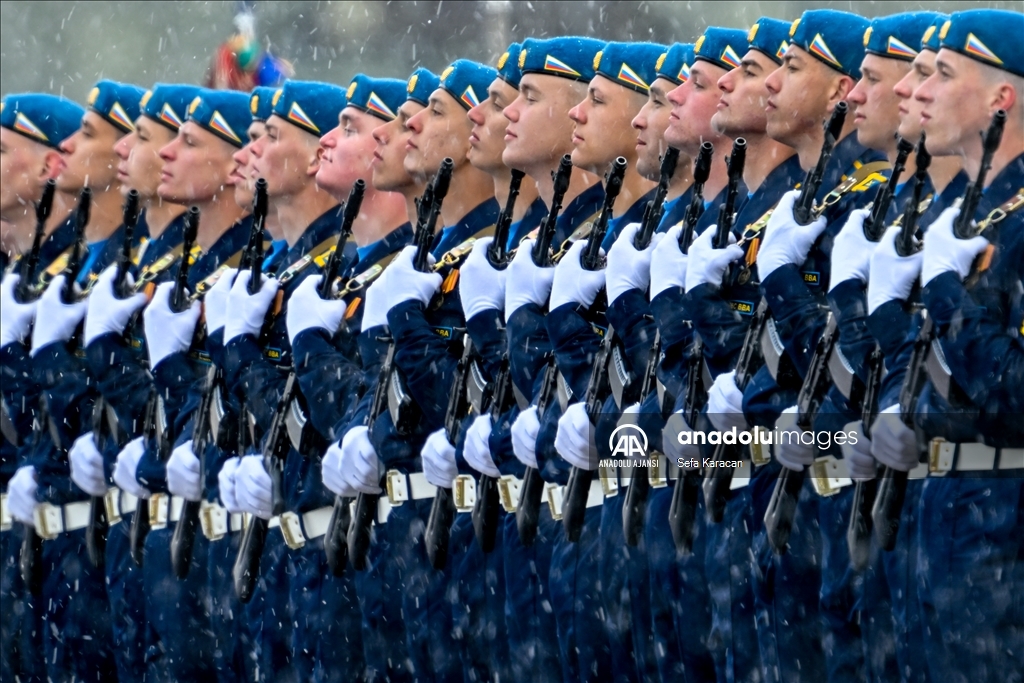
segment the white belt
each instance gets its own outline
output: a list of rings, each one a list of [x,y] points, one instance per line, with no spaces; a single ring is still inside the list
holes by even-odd
[[[10,530],[13,523],[13,519],[9,511],[7,502],[8,498],[8,494],[0,494],[0,532]]]
[[[116,487],[109,488],[104,496],[104,503],[108,524],[113,526],[121,522],[123,514],[133,513],[137,510],[138,498],[131,494]]]
[[[86,528],[90,517],[91,501],[82,501],[61,506],[45,503],[37,504],[34,509],[34,524],[37,534],[44,540],[52,540],[58,537],[60,533],[70,532]]]
[[[377,513],[373,524],[385,524],[389,517],[393,508],[390,501],[386,495],[380,495],[377,501]],[[355,512],[355,498],[349,504],[350,516],[354,518]]]
[[[437,487],[427,481],[425,475],[421,472],[415,472],[407,475],[397,470],[389,470],[386,474],[386,494],[392,507],[397,507],[409,500],[421,500],[435,498]]]
[[[229,513],[221,504],[202,501],[199,519],[203,535],[210,541],[216,541],[225,537],[228,533],[240,531],[243,527],[243,515],[239,513]]]
[[[553,519],[558,520],[562,520],[562,511],[564,500],[564,495],[565,487],[560,485],[546,484],[545,489],[546,496]],[[600,478],[591,480],[590,488],[587,499],[586,508],[590,508],[599,506],[603,504],[605,496],[603,487]]]
[[[928,469],[931,476],[942,476],[951,471],[969,472],[974,471],[1009,470],[1024,468],[1024,449],[997,449],[978,442],[966,443],[956,443],[937,438],[930,443]]]
[[[149,499],[149,506],[150,526],[152,530],[158,530],[166,528],[168,522],[177,522],[180,518],[184,501],[183,497],[160,493],[154,493]]]
[[[287,545],[292,549],[298,549],[303,548],[307,541],[312,541],[325,535],[329,521],[333,512],[333,506],[326,506],[301,514],[290,512],[286,512],[279,516],[278,526]]]

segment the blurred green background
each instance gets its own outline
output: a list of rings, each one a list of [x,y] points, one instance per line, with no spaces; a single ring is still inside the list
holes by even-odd
[[[510,41],[532,36],[580,34],[614,40],[691,41],[709,24],[747,28],[762,14],[792,20],[807,8],[832,7],[871,16],[918,9],[949,11],[985,6],[1024,10],[1024,2],[803,2],[799,1],[741,2],[676,1],[672,2],[521,2],[465,1],[456,2],[330,2],[324,1],[252,2],[259,42],[293,64],[296,77],[346,84],[353,73],[364,71],[373,75],[404,78],[419,65],[438,71],[455,58],[466,57],[493,63]],[[103,76],[147,86],[157,81],[203,82],[216,48],[234,32],[233,20],[241,2],[39,2],[5,1],[0,2],[0,89],[4,93],[23,91],[53,91],[82,101],[95,81]]]

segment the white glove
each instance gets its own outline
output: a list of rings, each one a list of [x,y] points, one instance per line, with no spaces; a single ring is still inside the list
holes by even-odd
[[[962,281],[970,272],[973,261],[989,244],[986,238],[978,236],[965,240],[958,239],[954,234],[953,225],[961,209],[952,207],[944,210],[937,220],[929,226],[924,240],[923,259],[921,278],[922,286],[926,286],[934,278],[948,271],[955,272]]]
[[[13,342],[23,343],[28,336],[35,315],[36,305],[35,301],[23,304],[16,302],[15,293],[21,276],[15,273],[9,273],[0,284],[0,348],[4,347]]]
[[[429,435],[421,451],[421,456],[424,474],[429,483],[442,488],[452,488],[454,480],[458,474],[456,459],[456,448],[449,443],[444,429],[439,429]]]
[[[325,487],[333,493],[345,497],[355,497],[358,492],[351,488],[344,480],[341,473],[342,453],[340,442],[334,442],[327,449],[321,462],[322,480]]]
[[[242,457],[237,470],[234,474],[236,502],[242,510],[262,519],[269,520],[273,515],[273,496],[272,481],[264,466],[262,455],[249,455]]]
[[[775,447],[774,455],[786,468],[796,471],[802,471],[813,464],[815,456],[815,445],[806,445],[803,441],[814,441],[804,436],[811,433],[802,430],[797,426],[798,412],[798,406],[791,406],[783,411],[776,423],[776,431],[780,434],[789,431],[794,431],[801,436],[795,439],[787,438],[779,440]]]
[[[215,331],[225,327],[228,313],[228,305],[230,292],[237,274],[239,270],[232,268],[223,271],[214,284],[205,294],[203,303],[207,332],[212,335]]]
[[[306,277],[291,295],[287,309],[286,318],[287,329],[290,343],[294,344],[295,338],[302,332],[309,329],[322,328],[332,335],[338,330],[344,317],[347,306],[346,302],[340,299],[322,299],[318,291],[323,275]]]
[[[632,223],[625,226],[609,250],[605,275],[608,300],[610,304],[627,291],[634,289],[646,291],[650,282],[651,262],[656,245],[663,238],[663,234],[655,234],[647,248],[639,252],[634,246],[635,236],[641,226],[641,223]]]
[[[834,240],[831,257],[830,291],[846,280],[857,280],[863,283],[868,282],[871,258],[878,245],[868,240],[864,234],[863,225],[871,210],[867,209],[858,209],[851,212],[849,218]]]
[[[717,231],[717,226],[712,225],[694,240],[689,251],[689,255],[693,262],[687,269],[685,277],[685,289],[688,291],[703,284],[710,284],[720,288],[726,270],[731,263],[744,257],[744,250],[736,244],[738,240],[731,231],[728,238],[728,245],[722,249],[715,249],[713,245],[714,236]]]
[[[915,468],[919,461],[915,431],[903,423],[899,405],[895,404],[880,412],[872,425],[871,454],[881,463],[896,470],[907,472]]]
[[[729,431],[734,426],[739,430],[746,430],[748,425],[742,409],[743,394],[738,388],[735,382],[735,370],[717,376],[711,388],[708,392],[707,413],[710,420],[718,431]]]
[[[460,282],[459,293],[466,321],[484,310],[495,309],[501,311],[504,306],[508,269],[497,270],[490,265],[486,253],[493,241],[493,237],[484,237],[477,240],[472,251],[460,269]]]
[[[191,439],[173,449],[166,466],[166,473],[168,489],[173,495],[177,495],[194,502],[201,501],[203,497],[203,483],[200,476],[200,461],[193,451]]]
[[[240,457],[233,457],[224,461],[218,476],[218,480],[219,494],[221,502],[230,515],[245,512],[238,504],[236,492],[236,476],[240,463]]]
[[[379,485],[382,473],[381,464],[369,438],[367,426],[359,426],[348,431],[343,438],[341,443],[342,453],[342,476],[349,487],[359,492],[370,494],[378,494],[382,491]]]
[[[540,268],[534,263],[532,255],[535,239],[528,239],[521,242],[507,270],[506,286],[504,308],[506,322],[511,318],[514,312],[524,305],[531,304],[542,306],[549,300],[555,274],[555,267]]]
[[[687,274],[688,254],[684,254],[678,246],[682,225],[676,225],[669,229],[654,251],[651,261],[650,270],[650,299],[652,300],[659,294],[672,287],[685,287]]]
[[[581,256],[588,240],[577,240],[556,266],[549,306],[550,310],[554,310],[568,303],[572,303],[586,307],[592,304],[601,288],[605,285],[605,270],[588,271],[584,269],[581,263]]]
[[[388,281],[389,296],[389,310],[402,303],[413,300],[426,305],[442,283],[442,277],[438,274],[433,272],[423,273],[415,269],[413,262],[417,250],[416,246],[406,246],[392,261],[388,267],[390,273]],[[435,262],[433,256],[428,259],[431,264]]]
[[[844,426],[844,431],[849,436],[855,435],[857,443],[852,443],[851,439],[840,446],[844,459],[847,463],[848,469],[853,480],[859,482],[870,480],[876,477],[876,462],[871,453],[872,444],[863,431],[861,421],[854,421]]]
[[[470,426],[467,432],[464,448],[464,456],[468,464],[474,469],[482,474],[496,478],[500,478],[501,474],[493,460],[490,452],[489,439],[492,429],[491,419],[490,415],[486,414],[477,417]]]
[[[146,295],[140,292],[121,300],[115,294],[113,285],[118,266],[112,265],[100,274],[89,295],[84,338],[86,346],[99,337],[107,333],[122,334],[132,315],[148,303]],[[126,273],[126,283],[130,286],[134,284],[134,278],[130,273]]]
[[[383,273],[374,280],[366,290],[361,323],[361,330],[365,331],[377,326],[388,325],[387,314],[390,307],[388,284],[389,269],[385,269]]]
[[[666,456],[676,462],[680,459],[686,460],[693,459],[700,459],[700,448],[692,443],[684,445],[679,440],[680,433],[693,431],[686,421],[682,410],[673,413],[667,421],[662,433],[662,447]]]
[[[170,297],[175,283],[167,282],[158,286],[151,302],[145,309],[143,313],[146,340],[150,361],[150,368],[154,369],[165,358],[175,353],[187,351],[191,344],[201,312],[199,301],[193,302],[188,308],[179,313],[173,312],[170,305]]]
[[[18,468],[14,475],[8,483],[8,499],[7,504],[11,515],[15,520],[28,524],[34,524],[34,510],[37,503],[36,497],[37,485],[35,477],[35,470],[33,466],[23,466]]]
[[[867,298],[869,315],[886,303],[892,300],[907,300],[920,273],[923,257],[921,250],[907,257],[901,257],[896,250],[896,241],[901,231],[898,225],[889,228],[871,256]]]
[[[589,470],[597,469],[598,463],[596,458],[592,458],[591,454],[596,451],[593,435],[593,427],[586,412],[586,406],[582,403],[577,403],[568,407],[559,419],[555,443],[556,450],[560,456],[572,465],[582,469]]]
[[[53,278],[38,302],[32,336],[32,357],[47,345],[57,342],[66,342],[73,334],[85,315],[88,305],[87,301],[77,301],[71,304],[64,304],[61,300],[61,291],[64,287],[65,277],[62,273]]]
[[[93,432],[90,431],[77,438],[69,451],[71,478],[83,491],[91,496],[103,496],[107,490],[107,482],[104,471],[104,461],[95,444]]]
[[[263,277],[259,291],[250,296],[247,288],[252,274],[248,269],[238,273],[231,288],[228,300],[228,316],[225,323],[224,341],[225,345],[233,339],[246,334],[259,335],[268,311],[276,296],[280,284],[275,278]]]
[[[144,437],[138,437],[126,445],[118,454],[113,474],[114,481],[120,489],[139,498],[149,499],[151,492],[139,483],[136,476],[138,465],[145,452],[145,442]]]
[[[525,466],[538,469],[538,462],[536,456],[536,441],[540,426],[539,422],[538,413],[536,406],[530,406],[529,408],[521,412],[513,423],[511,430],[511,435],[514,455]]]
[[[805,226],[798,225],[793,215],[793,207],[799,194],[797,189],[784,194],[772,214],[764,231],[763,241],[756,259],[759,276],[762,282],[778,268],[789,264],[802,265],[806,260],[811,247],[827,226],[827,220],[821,216]]]

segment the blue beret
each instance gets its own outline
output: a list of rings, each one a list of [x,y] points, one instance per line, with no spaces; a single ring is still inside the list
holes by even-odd
[[[729,29],[717,27],[708,27],[695,44],[695,50],[694,59],[706,61],[727,70],[739,67],[741,62],[742,56],[747,50],[748,43],[747,39],[748,33],[738,29]]]
[[[749,49],[754,49],[764,54],[778,64],[782,63],[785,52],[789,45],[789,36],[790,22],[767,17],[762,17],[753,25],[748,33],[747,38]]]
[[[942,27],[950,17],[947,15],[937,14],[936,18],[930,26],[926,28],[921,39],[921,50],[930,50],[937,53],[941,46],[939,35]]]
[[[518,43],[512,43],[499,59],[496,65],[499,77],[514,88],[518,89],[522,74],[522,70],[519,66],[519,57],[522,50],[522,44]]]
[[[598,56],[595,56],[595,72],[618,84],[638,92],[646,94],[649,90],[651,84],[657,77],[657,64],[661,55],[667,51],[667,46],[652,43],[638,42],[640,43],[609,42],[602,49]]]
[[[336,85],[313,81],[288,80],[274,95],[272,113],[295,125],[304,131],[318,137],[337,126],[339,113],[347,104],[345,90]]]
[[[656,77],[668,79],[678,85],[689,79],[690,70],[694,57],[694,43],[675,43],[668,50],[660,56],[656,65]]]
[[[530,38],[523,42],[519,58],[519,66],[523,74],[535,73],[558,76],[589,83],[596,72],[595,57],[605,45],[603,41],[591,38],[571,36],[547,39],[538,39]]]
[[[918,54],[921,37],[940,15],[933,12],[909,12],[885,17],[879,17],[872,20],[864,35],[864,44],[867,53],[911,62]]]
[[[249,108],[249,95],[238,91],[202,89],[189,106],[187,120],[192,121],[230,144],[240,148],[245,144],[243,138],[252,120]]]
[[[851,13],[834,10],[806,10],[792,25],[790,30],[791,44],[797,45],[827,65],[843,74],[856,79],[860,78],[860,67],[864,54],[863,36],[870,22],[866,19]]]
[[[140,114],[140,103],[145,91],[137,86],[106,80],[100,80],[93,88],[88,97],[88,107],[106,120],[123,133],[133,132],[134,128],[134,121]]]
[[[54,95],[31,93],[25,94],[11,94],[4,97],[0,109],[0,125],[25,136],[34,141],[56,149],[60,143],[78,129],[85,111],[81,106],[74,102]]]
[[[273,106],[272,103],[276,88],[268,86],[256,86],[250,94],[249,99],[250,111],[253,121],[266,121],[272,113]]]
[[[432,72],[425,68],[418,68],[413,73],[408,80],[406,88],[406,100],[415,102],[423,106],[427,106],[430,94],[440,87],[440,78]]]
[[[142,114],[176,132],[185,120],[190,103],[201,93],[201,88],[194,86],[184,85],[158,84],[144,94],[140,102],[142,109]]]
[[[384,78],[373,78],[360,73],[353,77],[346,94],[348,106],[354,107],[366,113],[377,117],[385,121],[390,121],[396,118],[398,109],[406,99],[406,82],[398,79]]]
[[[977,9],[953,13],[940,30],[941,47],[952,50],[986,64],[1019,76],[1024,76],[1024,14],[1007,10],[985,9]]]
[[[497,76],[498,71],[491,67],[466,59],[459,59],[452,63],[442,72],[440,86],[468,110],[474,107],[487,98],[487,89]]]

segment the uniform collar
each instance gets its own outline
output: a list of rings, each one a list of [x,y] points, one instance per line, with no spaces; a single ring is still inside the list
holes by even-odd
[[[75,217],[73,211],[44,241],[40,249],[39,267],[37,272],[41,273],[55,260],[75,243]]]
[[[331,236],[337,233],[340,228],[341,217],[340,206],[334,206],[310,223],[298,241],[288,249],[284,264],[289,265],[295,262]]]
[[[153,263],[183,242],[186,211],[172,220],[161,234],[147,243],[145,251],[137,266],[140,269]],[[147,214],[143,213],[139,221],[140,227]],[[148,221],[145,228],[148,235]]]
[[[671,228],[683,221],[692,196],[692,184],[683,194],[676,198],[671,200],[667,200],[664,205],[662,218],[656,232],[661,233],[667,232]]]
[[[985,191],[982,200],[979,204],[979,212],[975,217],[979,220],[984,217],[991,211],[1005,202],[1018,192],[1024,185],[1024,153],[1014,159],[1003,169],[999,173]]]
[[[856,170],[855,161],[864,164],[886,160],[885,154],[881,151],[870,149],[860,144],[857,140],[857,135],[853,133],[847,136],[836,144],[833,154],[826,168],[823,180],[815,200],[819,203],[830,192],[841,183],[843,177],[853,174]]]
[[[604,195],[602,183],[596,183],[575,198],[563,209],[556,223],[555,235],[552,241],[553,246],[560,245],[582,224],[600,210]]]
[[[472,237],[482,230],[495,224],[500,211],[497,201],[492,197],[480,204],[469,212],[453,225],[444,227],[439,236],[435,238],[431,254],[438,258],[451,249]]]
[[[210,275],[233,256],[237,254],[246,247],[252,223],[252,215],[247,215],[240,219],[221,235],[212,247],[201,255],[189,270],[189,285],[191,290],[195,291],[196,284]]]
[[[547,213],[547,208],[543,200],[538,196],[529,207],[521,220],[514,223],[510,226],[508,241],[506,245],[507,250],[513,249],[533,230],[538,227],[545,217]]]
[[[603,249],[608,250],[617,238],[623,227],[631,223],[642,221],[647,204],[652,200],[656,192],[657,188],[652,188],[651,190],[640,197],[624,212],[621,215],[613,217],[609,223],[609,227],[602,244]]]
[[[357,249],[357,258],[346,270],[349,277],[359,274],[386,256],[399,250],[412,243],[413,231],[411,223],[406,222],[381,239],[369,245]]]

